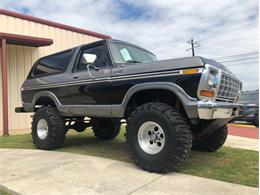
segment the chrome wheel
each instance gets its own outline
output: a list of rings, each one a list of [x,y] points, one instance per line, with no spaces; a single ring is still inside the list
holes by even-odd
[[[138,142],[143,151],[144,151],[149,154],[156,154],[160,152],[163,148],[165,144],[165,135],[163,130],[160,125],[155,122],[151,121],[146,121],[148,122],[143,123],[139,129],[138,132]]]
[[[46,120],[44,119],[40,119],[37,124],[37,134],[40,139],[43,140],[47,137],[48,133],[48,124]]]

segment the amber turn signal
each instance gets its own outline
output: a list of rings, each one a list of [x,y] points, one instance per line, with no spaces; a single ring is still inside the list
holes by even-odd
[[[181,70],[181,73],[184,74],[193,74],[201,72],[200,71],[200,69],[196,68],[192,68],[194,69],[185,69]]]
[[[200,93],[201,96],[208,97],[214,97],[214,91],[210,90],[201,90]]]

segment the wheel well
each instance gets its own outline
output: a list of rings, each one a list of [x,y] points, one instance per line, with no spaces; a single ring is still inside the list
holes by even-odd
[[[175,93],[169,90],[165,89],[146,89],[148,90],[144,90],[136,92],[131,98],[128,102],[124,114],[125,118],[128,118],[131,112],[137,107],[145,103],[150,102],[158,102],[165,103],[172,106],[177,110],[182,112],[182,113],[186,115],[186,113],[182,104],[182,103],[178,97]]]
[[[41,97],[36,100],[38,101],[36,101],[34,106],[36,110],[38,107],[45,106],[51,106],[56,107],[56,105],[53,99],[49,97],[43,96],[45,97]]]

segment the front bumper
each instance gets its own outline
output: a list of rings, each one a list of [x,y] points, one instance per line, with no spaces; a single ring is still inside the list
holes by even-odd
[[[200,119],[208,119],[206,120],[212,119],[216,119],[231,118],[239,116],[241,114],[242,106],[242,105],[237,103],[219,102],[215,102],[208,100],[206,101],[199,101],[197,104],[198,114]]]

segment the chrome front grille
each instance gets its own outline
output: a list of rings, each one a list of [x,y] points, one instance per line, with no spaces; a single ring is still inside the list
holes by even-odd
[[[221,77],[221,81],[217,97],[217,100],[230,102],[234,102],[236,99],[236,98],[242,87],[241,82],[237,79],[232,76],[231,76],[227,74],[223,73]]]

